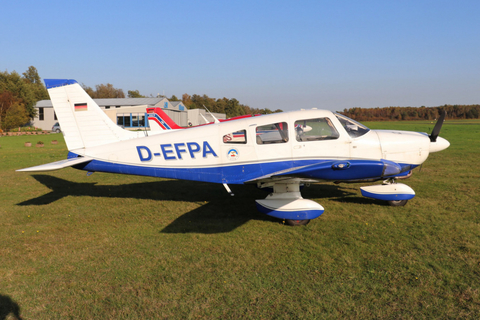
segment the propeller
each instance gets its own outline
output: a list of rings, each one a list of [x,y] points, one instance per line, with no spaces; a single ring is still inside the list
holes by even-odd
[[[444,110],[434,127],[431,134],[429,136],[431,142],[436,142],[437,138],[439,134],[444,121],[446,116],[446,111]]]

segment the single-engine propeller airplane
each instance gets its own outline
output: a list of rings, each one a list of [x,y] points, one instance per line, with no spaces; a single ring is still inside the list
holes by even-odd
[[[261,188],[272,188],[272,192],[264,199],[256,200],[257,209],[265,214],[285,220],[289,225],[304,225],[324,212],[324,208],[317,202],[301,198],[300,185],[320,181],[363,182],[384,181],[380,184],[360,188],[363,196],[386,201],[395,206],[403,205],[416,194],[409,186],[396,181],[410,176],[413,168],[422,164],[430,153],[446,149],[449,145],[448,141],[438,136],[446,114],[441,115],[431,134],[403,131],[372,130],[348,117],[330,111],[314,109],[279,113],[238,119],[179,130],[164,131],[160,134],[149,135],[145,132],[130,132],[119,127],[111,121],[75,80],[59,79],[45,79],[46,86],[63,132],[69,153],[65,160],[18,170],[24,172],[47,171],[71,167],[91,172],[106,172],[200,181],[223,184],[226,190],[233,195],[228,184],[253,184]]]

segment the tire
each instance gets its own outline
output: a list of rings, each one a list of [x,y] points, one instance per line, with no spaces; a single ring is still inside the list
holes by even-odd
[[[291,226],[303,226],[307,225],[310,221],[310,219],[302,220],[297,220],[285,219],[286,223]]]
[[[60,129],[55,129],[57,130],[54,132],[59,133],[62,131]]]
[[[401,206],[405,206],[408,201],[409,200],[391,200],[393,201],[388,201],[388,203],[390,206],[394,206],[396,207]]]

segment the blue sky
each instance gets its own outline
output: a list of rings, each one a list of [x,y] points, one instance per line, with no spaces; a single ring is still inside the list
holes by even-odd
[[[138,90],[145,95],[160,93],[180,97],[183,93],[202,94],[217,98],[234,98],[251,107],[290,110],[313,107],[334,110],[355,107],[415,106],[436,106],[446,104],[480,104],[480,1],[207,1],[18,1],[2,2],[0,26],[0,70],[23,72],[31,65],[35,66],[42,78],[69,78],[93,87],[97,84],[109,83],[125,91]]]

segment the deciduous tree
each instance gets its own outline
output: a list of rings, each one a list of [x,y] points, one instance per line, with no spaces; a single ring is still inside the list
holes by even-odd
[[[22,78],[16,71],[10,73],[6,71],[4,72],[0,72],[0,93],[9,92],[23,103],[27,117],[33,119],[36,114],[36,111],[34,107],[37,101],[49,98],[48,94],[39,76],[36,67],[30,66],[28,70],[24,73]]]
[[[131,98],[145,98],[145,96],[140,94],[139,90],[130,90],[126,93],[128,93],[128,97]]]
[[[125,95],[122,89],[120,89],[114,88],[112,84],[108,83],[106,85],[104,84],[100,84],[95,86],[95,90],[94,91],[91,87],[85,86],[83,83],[82,86],[83,88],[92,99],[111,98],[125,98]]]
[[[5,130],[5,131],[15,127],[21,126],[28,122],[29,118],[26,111],[25,106],[22,101],[22,100],[16,97],[9,91],[5,91],[0,94],[0,129]]]

